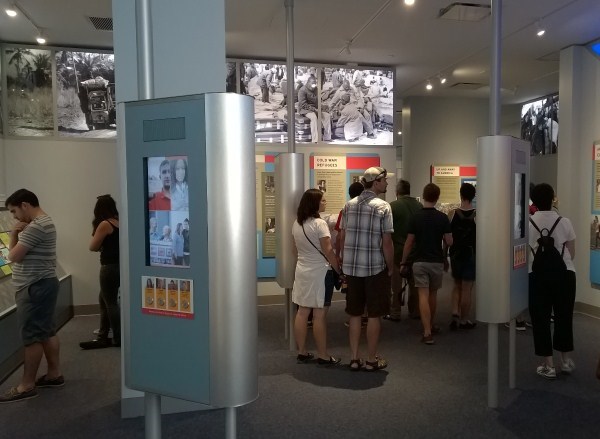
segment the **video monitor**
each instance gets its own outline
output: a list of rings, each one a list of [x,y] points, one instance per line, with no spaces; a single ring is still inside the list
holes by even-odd
[[[150,157],[145,159],[145,167],[147,174],[146,182],[147,218],[146,228],[147,246],[146,263],[151,266],[170,266],[186,268],[190,267],[190,252],[189,229],[190,228],[188,178],[188,156],[167,156],[165,157]]]
[[[521,139],[529,141],[531,145],[530,155],[545,155],[557,153],[559,128],[559,95],[551,95],[522,105],[521,110]]]

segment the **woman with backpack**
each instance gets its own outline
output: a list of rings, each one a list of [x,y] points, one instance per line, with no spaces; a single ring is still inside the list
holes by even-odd
[[[529,273],[529,308],[532,322],[535,354],[543,358],[543,363],[537,367],[537,374],[547,379],[556,379],[557,374],[553,359],[553,349],[560,352],[560,371],[564,374],[570,374],[575,368],[575,364],[570,354],[573,350],[573,313],[576,289],[576,278],[573,260],[575,256],[575,232],[569,219],[560,216],[552,207],[555,196],[551,185],[543,183],[535,186],[531,194],[531,200],[539,210],[530,217],[529,232],[529,244],[533,256],[530,260]],[[554,335],[551,331],[551,312],[554,311]]]

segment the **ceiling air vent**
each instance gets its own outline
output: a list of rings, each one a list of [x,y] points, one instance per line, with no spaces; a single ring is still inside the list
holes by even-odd
[[[113,31],[113,19],[110,17],[88,17],[89,20],[92,24],[96,30],[109,31]]]
[[[449,87],[455,90],[476,90],[480,88],[485,86],[485,84],[479,83],[461,82],[457,82],[459,83],[455,83]]]
[[[486,5],[471,3],[454,2],[439,11],[439,18],[462,21],[479,21],[485,18],[491,14],[491,9],[490,5]]]

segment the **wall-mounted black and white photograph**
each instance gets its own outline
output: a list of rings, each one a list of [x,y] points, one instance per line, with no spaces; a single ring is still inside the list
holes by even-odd
[[[236,93],[237,91],[236,67],[236,62],[226,62],[226,92],[231,93]]]
[[[114,55],[109,53],[56,51],[57,107],[58,131],[61,136],[96,138],[116,138],[116,108],[114,75]]]
[[[531,155],[544,155],[557,153],[559,128],[559,121],[558,117],[559,107],[559,95],[551,95],[522,105],[521,112],[521,139],[531,142]]]
[[[279,64],[243,63],[240,68],[241,82],[241,93],[255,98],[255,142],[260,143],[287,143],[287,112],[283,93],[281,87],[282,82],[286,85],[287,78],[285,65]]]
[[[323,141],[335,144],[348,144],[353,143],[371,145],[393,145],[393,72],[389,70],[365,70],[331,67],[322,69],[321,100],[321,119],[323,123],[330,120],[331,128],[331,136],[330,141],[323,135]]]
[[[7,96],[7,136],[52,136],[54,127],[53,118],[53,106],[51,68],[51,51],[43,50],[24,48],[5,48]]]

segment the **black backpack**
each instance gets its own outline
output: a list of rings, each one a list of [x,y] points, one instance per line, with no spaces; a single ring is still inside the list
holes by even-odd
[[[455,209],[455,216],[459,219],[453,221],[452,228],[453,244],[450,248],[449,253],[451,257],[456,257],[460,259],[470,257],[475,252],[476,244],[476,225],[475,221],[476,213],[475,209],[470,216],[466,217],[461,209]]]
[[[546,276],[550,275],[554,275],[566,272],[566,265],[563,259],[565,244],[563,243],[562,251],[560,253],[554,245],[554,238],[551,236],[557,225],[562,218],[559,216],[549,231],[547,228],[540,229],[531,218],[529,220],[536,230],[539,232],[540,236],[537,240],[538,244],[538,248],[535,252],[531,246],[530,247],[533,254],[532,273],[541,274]]]

